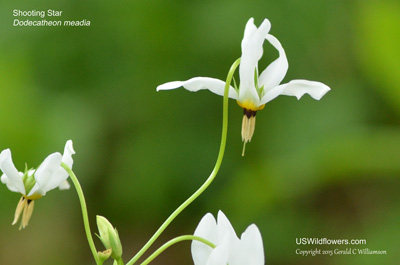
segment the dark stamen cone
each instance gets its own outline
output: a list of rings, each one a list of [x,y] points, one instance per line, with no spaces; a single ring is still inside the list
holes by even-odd
[[[34,207],[34,201],[30,200],[27,200],[27,205],[26,203],[25,209],[23,213],[21,224],[20,228],[21,230],[21,227],[24,228],[27,226],[32,215]]]
[[[17,206],[17,208],[15,212],[14,219],[12,223],[12,225],[16,224],[20,218],[20,217],[22,213],[21,221],[19,229],[20,230],[26,227],[28,224],[33,212],[34,206],[34,201],[26,198],[23,195],[20,200]]]
[[[255,128],[256,116],[256,111],[252,111],[250,110],[244,109],[244,115],[242,121],[242,130],[241,132],[242,140],[244,143],[242,152],[242,156],[244,156],[245,152],[245,146],[247,142],[250,142],[254,133]]]

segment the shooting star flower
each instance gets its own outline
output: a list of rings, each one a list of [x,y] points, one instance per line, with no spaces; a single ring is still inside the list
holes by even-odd
[[[257,111],[262,110],[268,102],[274,99],[280,95],[295,96],[298,100],[306,93],[316,100],[320,99],[331,89],[323,83],[314,81],[302,80],[293,80],[285,84],[280,84],[285,76],[288,68],[288,63],[285,51],[278,39],[269,33],[271,26],[269,20],[265,19],[258,29],[255,25],[252,17],[246,25],[241,45],[242,53],[239,69],[240,87],[230,87],[228,97],[236,100],[239,106],[243,108],[243,112],[242,129],[241,134],[244,144],[242,156],[244,154],[245,144],[251,141],[254,131]],[[223,96],[225,86],[225,82],[218,79],[206,77],[196,77],[185,81],[175,81],[166,83],[157,87],[157,91],[162,90],[171,90],[179,87],[183,87],[189,91],[196,92],[203,89],[207,89],[216,94]],[[279,51],[279,57],[274,61],[263,71],[259,75],[258,63],[263,54],[263,43],[266,40]]]
[[[32,214],[34,206],[34,201],[46,195],[47,192],[58,187],[60,190],[69,189],[70,185],[67,181],[68,174],[61,166],[61,162],[65,163],[68,167],[72,168],[73,161],[72,156],[75,152],[72,145],[72,141],[70,140],[66,143],[63,156],[57,152],[49,155],[36,170],[26,168],[24,173],[18,171],[13,163],[10,149],[3,150],[0,155],[0,168],[3,173],[1,177],[1,182],[7,185],[8,189],[22,194],[22,196],[17,206],[17,207],[12,225],[17,223],[22,213],[22,218],[19,229],[25,228],[27,226]]]

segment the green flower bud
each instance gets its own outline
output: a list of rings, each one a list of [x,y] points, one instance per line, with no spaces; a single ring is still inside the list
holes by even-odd
[[[112,250],[111,257],[116,260],[116,259],[120,259],[122,256],[122,246],[117,231],[112,225],[106,218],[101,216],[97,216],[97,224],[100,236],[99,237],[103,244],[106,249],[110,249]]]

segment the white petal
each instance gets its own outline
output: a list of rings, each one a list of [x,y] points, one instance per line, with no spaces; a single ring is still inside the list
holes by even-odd
[[[263,105],[276,97],[280,95],[296,96],[299,100],[304,94],[308,94],[314,99],[318,100],[327,93],[330,89],[329,87],[322,83],[314,81],[302,80],[293,80],[288,83],[280,85],[272,89],[265,94],[261,101]]]
[[[240,244],[238,250],[233,253],[233,258],[229,265],[238,265],[242,264],[255,265],[262,265],[265,263],[264,252],[263,244],[261,234],[257,226],[253,224],[249,226],[241,236]]]
[[[46,192],[55,188],[61,185],[66,179],[68,175],[64,169],[60,166],[62,158],[61,154],[57,152],[52,154],[47,157],[35,172],[35,179],[38,186],[38,190],[41,195],[45,195]],[[29,196],[36,192],[35,190],[37,187],[34,187],[27,196]]]
[[[239,69],[240,84],[239,95],[239,100],[242,101],[248,99],[254,102],[259,102],[259,97],[255,87],[255,73],[257,69],[258,62],[262,56],[263,52],[263,43],[265,39],[268,34],[270,27],[270,23],[266,18],[255,32],[253,27],[251,26],[252,20],[249,20],[248,25],[246,25],[246,29],[250,29],[252,34],[246,32],[242,41],[242,54]]]
[[[218,239],[220,240],[225,237],[226,234],[228,234],[232,237],[231,238],[233,242],[235,239],[238,239],[233,227],[232,226],[230,222],[222,211],[219,211],[218,214],[217,218],[218,234]]]
[[[73,145],[72,140],[68,140],[66,143],[64,150],[64,153],[62,158],[62,162],[66,164],[68,167],[72,169],[73,162],[72,155],[76,153],[75,152],[73,148]]]
[[[205,89],[209,90],[214,93],[223,97],[225,88],[225,82],[218,79],[211,78],[207,77],[197,77],[184,81],[175,81],[166,83],[161,85],[157,87],[157,91],[164,90],[169,90],[177,88],[182,87],[182,86],[189,91],[194,92]],[[229,98],[238,99],[238,96],[236,90],[230,86],[229,91]]]
[[[65,181],[61,183],[58,187],[60,190],[66,190],[70,188],[70,185],[68,181],[66,179]]]
[[[5,183],[10,190],[15,192],[19,192],[22,194],[26,195],[25,192],[25,187],[22,180],[21,175],[15,167],[12,161],[11,153],[10,149],[6,149],[1,152],[0,157],[0,168],[4,174],[2,175],[1,180],[4,184]]]
[[[229,235],[226,235],[222,240],[220,244],[213,249],[207,261],[206,265],[224,265],[228,264],[229,258],[229,251],[230,253],[229,244]]]
[[[21,192],[13,185],[5,174],[4,173],[1,177],[1,181],[2,183],[7,185],[7,188],[11,191],[20,193],[25,194]],[[21,180],[23,175],[21,172],[20,174]]]
[[[241,45],[243,46],[241,47],[246,47],[249,41],[251,42],[252,38],[257,31],[257,28],[254,23],[254,19],[252,18],[250,18],[246,24],[244,32],[244,34]],[[270,31],[271,25],[268,19],[266,19],[262,22],[266,24],[265,26],[268,33]]]
[[[259,28],[256,27],[254,23],[254,19],[250,18],[246,24],[243,38],[241,43],[242,51],[243,49],[247,51],[248,45],[252,46],[256,45],[257,47],[260,43],[262,44],[264,40],[265,36],[269,31],[271,27],[271,25],[268,19],[264,19]],[[261,52],[262,54],[262,49]]]
[[[243,45],[245,46],[249,40],[254,34],[257,30],[257,28],[254,23],[254,18],[250,18],[246,24],[242,41],[242,47]]]
[[[212,214],[207,213],[201,220],[194,233],[195,236],[201,237],[211,242],[216,245],[218,240],[217,235],[217,226],[216,221]],[[205,265],[210,256],[213,249],[205,244],[197,241],[193,241],[191,246],[191,250],[193,259],[195,265]]]
[[[285,76],[288,69],[288,63],[286,55],[284,50],[282,46],[278,40],[273,35],[267,34],[266,38],[279,52],[279,58],[270,64],[261,74],[259,78],[259,87],[264,86],[264,90],[267,91],[279,85]]]
[[[235,257],[234,253],[237,252],[240,247],[240,241],[235,232],[234,229],[229,221],[222,211],[218,211],[218,217],[217,221],[218,225],[218,234],[219,240],[224,239],[229,238],[229,240],[227,243],[229,247],[229,252],[228,263],[231,264],[235,258]]]

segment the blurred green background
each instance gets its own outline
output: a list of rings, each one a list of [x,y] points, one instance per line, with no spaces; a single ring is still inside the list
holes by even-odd
[[[399,72],[400,50],[400,2],[392,0],[326,1],[315,0],[293,1],[173,1],[150,0],[146,1],[1,1],[0,9],[0,150],[10,147],[16,168],[23,170],[25,163],[34,168],[50,153],[63,150],[66,140],[73,139],[75,149],[74,168],[86,195],[92,229],[96,233],[95,214],[106,216],[118,229],[124,248],[124,258],[127,262],[151,236],[168,215],[203,183],[214,166],[220,142],[222,98],[207,91],[191,93],[182,89],[156,93],[156,86],[165,82],[203,76],[225,79],[230,66],[240,55],[240,45],[245,24],[253,16],[258,26],[265,17],[272,21],[271,33],[279,39],[286,51],[290,66],[284,82],[294,79],[317,80],[329,85],[333,89],[319,102],[306,95],[299,102],[293,97],[282,96],[271,102],[258,114],[255,134],[251,143],[247,145],[245,157],[241,157],[242,144],[240,134],[242,111],[234,101],[230,101],[228,139],[226,153],[219,175],[209,189],[176,219],[156,243],[153,249],[175,236],[192,233],[203,215],[208,212],[224,211],[240,235],[250,223],[256,223],[262,232],[267,265],[320,264],[399,264],[400,178],[400,76]],[[52,191],[36,202],[33,215],[28,227],[22,231],[11,224],[19,196],[0,184],[0,264],[94,264],[84,234],[79,203],[75,190]],[[296,249],[338,248],[334,246],[298,246],[295,239],[304,237],[356,239],[367,239],[367,245],[350,247],[387,251],[388,255],[346,255],[303,257],[295,254]],[[91,20],[91,27],[13,27],[12,9],[63,10],[62,20]],[[152,264],[191,264],[190,245],[187,241],[173,247],[155,260]],[[277,51],[266,43],[262,69],[277,57]],[[102,249],[100,241],[95,238],[98,248]]]

